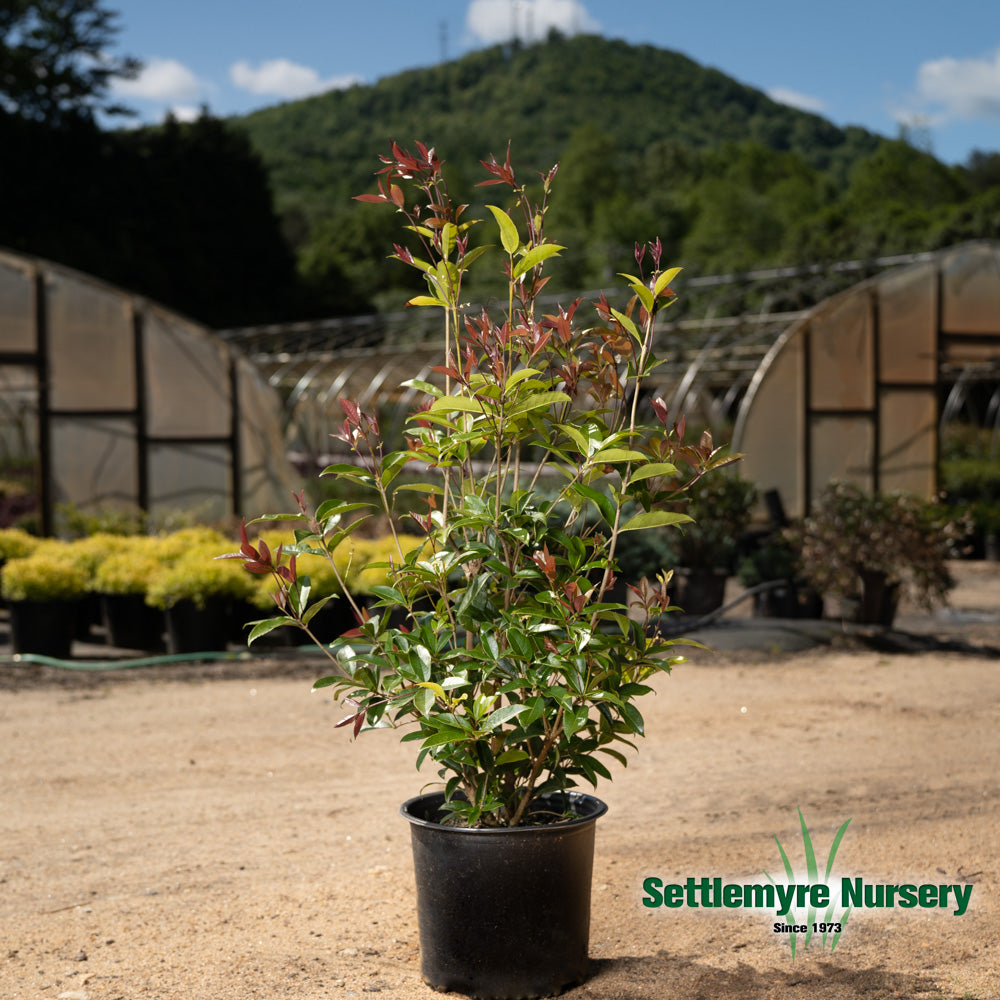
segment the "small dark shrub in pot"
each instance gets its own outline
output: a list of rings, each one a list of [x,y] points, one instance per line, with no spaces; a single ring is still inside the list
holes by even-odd
[[[871,493],[848,481],[834,481],[824,490],[810,515],[799,524],[787,529],[786,536],[799,552],[803,576],[819,593],[835,595],[844,600],[848,616],[863,624],[891,625],[901,593],[908,593],[920,606],[929,609],[943,603],[954,584],[946,562],[959,554],[962,542],[968,533],[968,526],[940,503],[905,493]]]

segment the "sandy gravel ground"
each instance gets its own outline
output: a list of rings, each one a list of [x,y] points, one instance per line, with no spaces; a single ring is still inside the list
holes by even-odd
[[[648,735],[632,764],[599,792],[611,809],[598,825],[591,935],[592,977],[564,995],[573,1000],[736,1000],[912,997],[1000,998],[1000,618],[1000,574],[982,565],[965,577],[954,601],[974,625],[951,624],[950,645],[903,655],[849,642],[790,655],[749,650],[700,655],[665,679],[645,707]],[[421,981],[408,831],[397,806],[421,787],[408,750],[387,734],[370,734],[355,745],[334,724],[340,711],[321,693],[309,694],[313,665],[275,663],[82,675],[0,667],[0,997],[63,1000],[246,1000],[250,998],[435,997]],[[775,835],[800,862],[799,808],[823,857],[839,824],[852,819],[838,855],[837,872],[873,883],[972,884],[969,911],[902,909],[856,912],[833,953],[815,942],[792,964],[786,938],[771,931],[773,917],[738,911],[645,908],[642,879],[653,874],[670,883],[710,875],[741,883],[781,869]]]

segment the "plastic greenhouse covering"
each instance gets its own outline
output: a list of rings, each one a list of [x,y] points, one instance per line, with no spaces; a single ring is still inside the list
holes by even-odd
[[[71,504],[82,510],[119,506],[163,515],[183,509],[205,519],[285,508],[296,479],[284,456],[281,401],[251,361],[208,329],[127,292],[51,263],[2,252],[0,264],[0,460],[6,467],[29,466],[36,470],[43,528],[51,532],[61,504]]]
[[[162,514],[183,508],[205,518],[287,508],[291,489],[301,483],[288,459],[306,468],[341,459],[330,436],[343,419],[338,400],[345,395],[379,414],[384,429],[402,440],[405,415],[416,394],[400,385],[406,379],[435,380],[442,347],[428,311],[214,332],[134,295],[54,264],[0,251],[0,462],[32,464],[39,473],[43,518],[49,530],[62,502],[83,508],[123,504]],[[746,455],[737,470],[764,490],[777,490],[788,515],[803,515],[831,478],[848,478],[868,489],[935,493],[940,433],[947,421],[963,417],[973,398],[990,398],[985,419],[1000,450],[1000,243],[982,240],[929,254],[716,277],[681,276],[680,300],[696,303],[658,328],[656,354],[665,359],[648,396],[659,396],[694,429],[706,426]],[[819,303],[789,310],[789,303]]]

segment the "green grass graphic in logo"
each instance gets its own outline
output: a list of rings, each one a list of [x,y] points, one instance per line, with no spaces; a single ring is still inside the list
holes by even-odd
[[[818,925],[821,933],[821,946],[824,951],[829,937],[831,953],[835,948],[851,913],[850,907],[834,920],[835,903],[831,900],[830,904]],[[805,854],[808,885],[818,884],[818,865],[811,837],[800,808],[798,812]],[[828,885],[838,848],[851,819],[847,819],[839,828],[833,840],[827,860],[823,882]],[[806,930],[801,950],[807,950],[817,924],[815,907],[809,906],[805,922]],[[794,870],[780,841],[775,836],[789,885],[796,885]],[[788,936],[793,966],[795,959],[798,933],[792,932]],[[794,911],[790,908],[787,918],[792,925],[800,924]],[[765,872],[772,885],[778,885],[770,874]],[[836,930],[827,930],[836,926]]]

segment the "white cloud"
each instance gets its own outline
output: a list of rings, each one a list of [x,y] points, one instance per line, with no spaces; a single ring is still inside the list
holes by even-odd
[[[529,42],[544,39],[550,29],[554,28],[567,35],[585,32],[595,33],[600,31],[600,25],[589,13],[581,0],[471,0],[466,15],[466,28],[477,41],[490,44],[509,40],[515,36]]]
[[[769,97],[775,101],[808,112],[820,114],[826,112],[826,105],[822,100],[784,87],[774,87],[767,92]]]
[[[202,107],[190,105],[176,105],[169,108],[169,113],[179,122],[194,122],[202,115]]]
[[[992,55],[981,58],[958,59],[947,57],[926,62],[918,69],[917,88],[921,99],[944,106],[949,117],[970,119],[981,118],[1000,119],[1000,47]]]
[[[280,58],[263,62],[255,68],[245,61],[239,61],[230,67],[230,78],[235,85],[254,94],[273,96],[289,99],[303,98],[334,89],[342,89],[362,81],[359,77],[351,75],[322,79],[314,69],[294,63],[286,59]]]
[[[163,101],[195,101],[202,95],[203,87],[193,72],[181,63],[173,59],[152,58],[146,63],[138,76],[131,80],[117,79],[113,81],[112,91],[121,97],[147,99]]]

